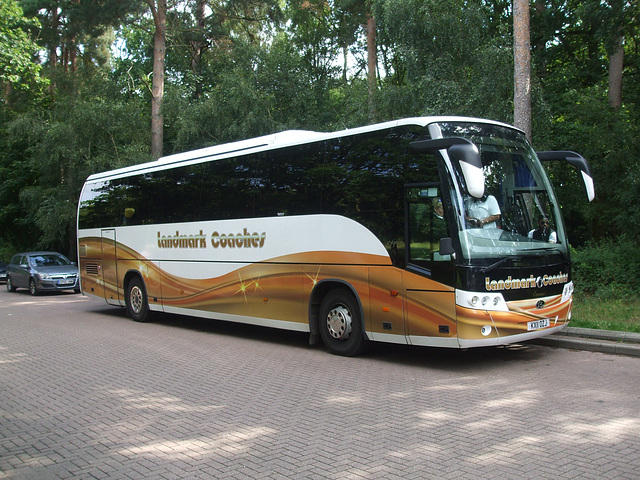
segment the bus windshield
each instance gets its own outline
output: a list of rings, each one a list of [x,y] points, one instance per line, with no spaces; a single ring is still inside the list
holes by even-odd
[[[518,255],[536,256],[567,252],[567,240],[557,200],[538,159],[523,133],[503,126],[474,123],[440,122],[431,129],[434,136],[467,138],[477,146],[480,152],[485,179],[485,192],[482,198],[474,198],[467,194],[463,176],[457,163],[445,158],[454,180],[452,184],[451,199],[457,214],[458,222],[457,226],[463,256],[469,260],[499,258]]]

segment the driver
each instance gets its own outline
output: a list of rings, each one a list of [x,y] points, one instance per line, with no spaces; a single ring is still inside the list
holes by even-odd
[[[467,223],[473,228],[498,228],[498,222],[501,217],[501,212],[497,201],[495,197],[491,195],[485,195],[480,198],[470,198],[465,202]]]

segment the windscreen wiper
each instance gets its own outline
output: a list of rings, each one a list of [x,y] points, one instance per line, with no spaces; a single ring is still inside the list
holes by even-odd
[[[486,273],[492,270],[498,266],[504,263],[508,260],[510,260],[510,257],[505,257],[488,266],[481,269],[480,272],[482,273]]]
[[[559,248],[537,248],[533,249],[528,249],[522,254],[525,254],[529,252],[536,252],[555,253],[560,254],[562,257],[566,262],[570,262],[569,256],[563,251]]]

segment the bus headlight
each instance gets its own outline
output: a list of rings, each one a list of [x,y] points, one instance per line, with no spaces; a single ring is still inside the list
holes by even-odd
[[[509,311],[508,307],[501,293],[489,293],[483,294],[476,292],[468,292],[460,290],[456,290],[456,304],[462,307],[481,310],[494,311]]]

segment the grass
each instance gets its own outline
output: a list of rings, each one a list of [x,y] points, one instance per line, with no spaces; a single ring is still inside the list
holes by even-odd
[[[572,319],[569,325],[571,327],[576,327],[620,331],[640,333],[640,299],[636,298],[612,299],[605,299],[593,297],[586,297],[579,295],[574,300],[572,315]]]

